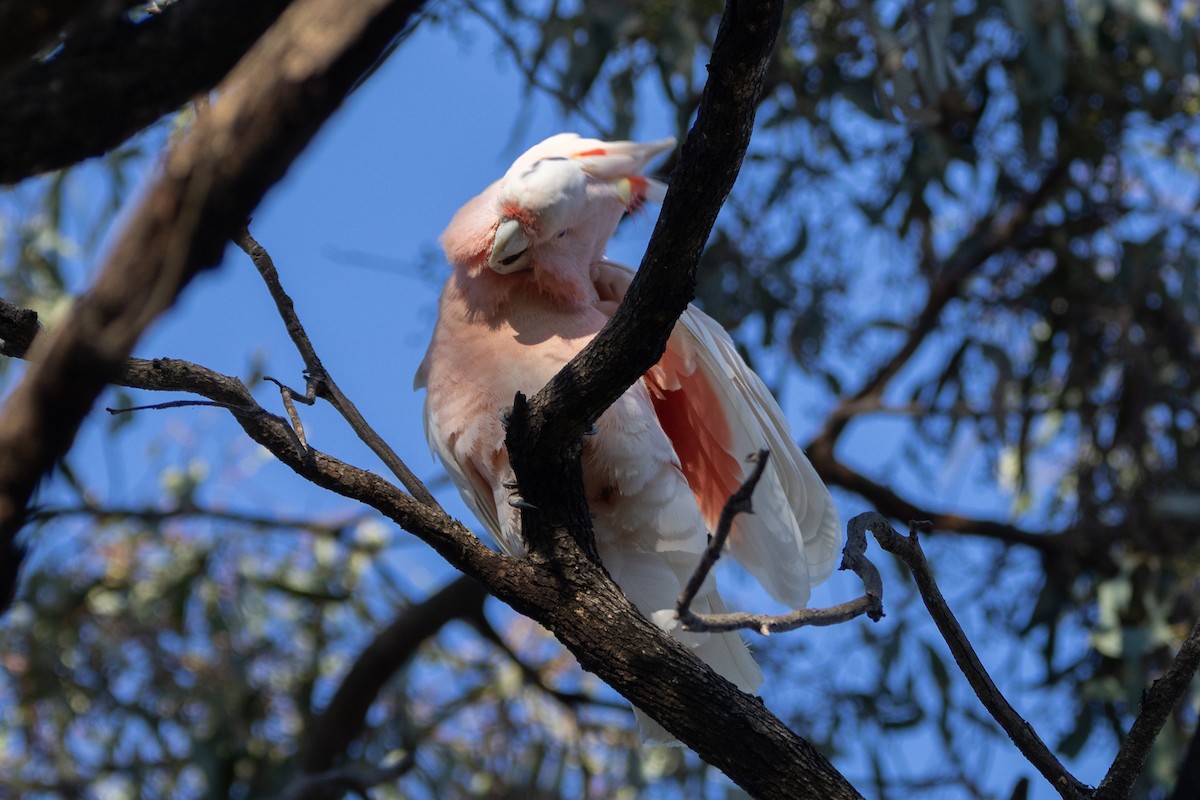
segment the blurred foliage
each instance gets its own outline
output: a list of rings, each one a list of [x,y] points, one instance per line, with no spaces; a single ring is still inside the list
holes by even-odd
[[[1200,268],[1200,145],[1197,5],[1146,0],[815,1],[789,5],[750,154],[702,262],[697,301],[729,328],[786,402],[799,397],[810,423],[834,412],[845,425],[813,424],[843,463],[929,512],[961,513],[947,475],[1003,502],[1014,524],[1045,536],[1045,547],[936,535],[927,546],[951,603],[1016,702],[1063,757],[1106,764],[1148,685],[1200,612]],[[365,521],[335,534],[249,524],[211,504],[210,488],[222,470],[197,468],[182,454],[161,466],[161,488],[140,515],[105,509],[64,464],[70,504],[47,507],[35,533],[57,557],[36,559],[21,603],[0,628],[0,772],[25,796],[271,796],[288,786],[296,744],[373,630],[421,594],[395,574],[400,545],[375,542]],[[477,625],[450,625],[382,693],[348,762],[379,767],[413,752],[416,766],[376,797],[555,797],[716,796],[726,788],[691,756],[634,747],[629,716],[535,626],[488,606],[505,647]],[[781,711],[873,797],[1020,797],[1033,773],[994,769],[1009,745],[964,686],[904,572],[885,562],[888,616],[882,625],[847,625],[833,647],[800,633],[757,645]],[[709,1],[589,4],[461,0],[431,7],[428,20],[478,38],[480,21],[535,92],[548,92],[588,133],[609,137],[685,135],[698,103],[721,4]],[[97,248],[142,157],[136,142],[101,163],[26,184],[0,197],[0,294],[54,319],[84,280],[65,266]],[[1137,796],[1164,796],[1195,721],[1194,701],[1167,726]],[[886,419],[902,426],[902,457],[878,454],[858,431]],[[983,453],[982,467],[960,478],[963,448]],[[916,345],[894,373],[878,371],[909,341]],[[863,402],[844,404],[875,376],[882,384]],[[902,754],[933,749],[940,757],[910,764]]]

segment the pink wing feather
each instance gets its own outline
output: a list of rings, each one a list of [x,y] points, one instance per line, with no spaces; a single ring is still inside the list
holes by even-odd
[[[751,471],[745,457],[764,447],[771,451],[771,460],[753,496],[755,515],[740,515],[734,523],[729,546],[734,557],[779,601],[793,607],[806,606],[812,586],[826,579],[838,561],[842,538],[836,510],[825,485],[791,437],[783,412],[759,377],[745,363],[721,325],[693,306],[687,307],[669,340],[663,359],[645,375],[660,422],[677,451],[685,475],[709,527],[714,526],[726,500]],[[606,261],[594,267],[594,283],[601,298],[600,309],[611,315],[633,276],[630,268]]]

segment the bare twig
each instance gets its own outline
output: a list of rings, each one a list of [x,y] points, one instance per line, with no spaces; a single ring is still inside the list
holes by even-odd
[[[329,401],[347,421],[356,434],[384,463],[417,500],[433,508],[440,508],[436,500],[420,480],[407,467],[391,448],[369,425],[353,403],[343,394],[319,358],[295,310],[293,301],[283,288],[278,272],[269,254],[250,234],[247,228],[243,228],[235,238],[236,243],[252,260],[267,286],[290,337],[304,361],[310,384],[310,391],[314,388],[317,395]],[[298,424],[298,416],[293,416],[296,411],[292,408],[288,410],[294,425]],[[297,432],[302,437],[302,425]],[[289,399],[285,396],[285,407]]]
[[[911,522],[908,537],[898,533],[883,515],[875,511],[856,516],[850,523],[871,531],[883,549],[899,557],[911,571],[923,601],[958,665],[981,702],[1025,757],[1046,779],[1062,797],[1071,800],[1080,800],[1090,795],[1090,789],[1068,772],[1027,721],[1022,718],[997,688],[948,606],[938,587],[919,543],[917,530],[929,526],[928,522]]]
[[[853,571],[864,582],[865,594],[851,601],[820,609],[801,609],[780,615],[753,614],[741,612],[721,614],[695,614],[682,605],[685,597],[681,596],[677,610],[682,626],[690,631],[719,632],[741,629],[754,630],[765,636],[773,633],[790,631],[807,626],[828,626],[842,623],[863,615],[877,622],[884,615],[882,603],[883,585],[877,568],[866,557],[866,528],[860,515],[850,521],[840,569]]]
[[[752,513],[752,495],[766,467],[769,457],[769,451],[764,449],[749,457],[755,464],[751,473],[741,485],[727,500],[718,519],[718,523],[695,570],[689,579],[676,603],[676,615],[685,627],[698,620],[690,611],[690,605],[703,584],[712,568],[720,557],[730,532],[735,517],[741,513]]]
[[[1106,775],[1094,793],[1095,800],[1122,800],[1129,796],[1135,780],[1141,772],[1150,750],[1161,729],[1192,681],[1200,664],[1200,622],[1196,622],[1170,667],[1143,695],[1142,706]]]
[[[252,409],[219,401],[205,400],[179,400],[159,403],[117,408],[106,407],[104,411],[114,416],[137,411],[152,410],[162,410],[187,407],[215,407],[222,408],[239,413],[249,413]]]
[[[303,423],[294,405],[293,398],[307,405],[313,405],[315,401],[314,383],[310,381],[306,392],[302,394],[297,392],[271,376],[263,375],[264,379],[275,384],[280,391],[282,401],[302,450],[307,450],[307,443]]]

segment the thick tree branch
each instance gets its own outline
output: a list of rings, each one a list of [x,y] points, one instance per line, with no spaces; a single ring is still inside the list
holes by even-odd
[[[0,186],[35,174],[64,167],[107,151],[197,95],[212,90],[293,0],[260,0],[251,4],[232,0],[189,0],[165,6],[161,12],[135,24],[122,13],[109,13],[74,28],[59,52],[44,62],[28,62],[0,79]],[[17,3],[34,8],[42,3]]]
[[[192,366],[184,369],[176,362],[153,362],[149,377],[166,387],[186,374],[193,391],[199,383],[228,403],[242,428],[295,471],[320,486],[370,504],[433,546],[451,563],[482,582],[505,602],[549,628],[588,669],[594,672],[757,797],[851,798],[860,796],[811,745],[790,731],[756,699],[742,693],[698,660],[692,652],[641,616],[568,530],[589,531],[578,463],[578,439],[608,404],[658,359],[673,324],[691,297],[699,253],[738,170],[750,133],[758,91],[780,21],[781,3],[770,0],[733,0],[727,8],[712,54],[709,82],[642,269],[609,327],[535,399],[533,415],[513,411],[535,435],[510,435],[509,448],[527,500],[545,498],[544,513],[525,516],[536,543],[529,558],[517,562],[488,550],[463,527],[379,478],[314,450],[298,454],[288,422],[257,407],[240,383]],[[119,262],[136,254],[145,271],[122,275],[122,286],[160,288],[149,293],[139,292],[132,306],[135,333],[172,299],[185,280],[157,281],[164,264],[185,278],[214,256],[300,143],[315,129],[305,112],[311,105],[322,114],[343,95],[342,84],[308,96],[295,87],[312,87],[297,72],[299,45],[288,51],[271,50],[265,63],[248,56],[232,74],[273,75],[285,64],[296,83],[272,87],[286,100],[301,95],[302,107],[278,108],[278,98],[243,89],[223,93],[191,138],[209,146],[168,160],[165,179],[174,193],[163,196],[153,190],[134,224],[160,217],[149,229],[175,247],[166,249],[151,237],[126,237],[113,256]],[[344,31],[344,20],[396,13],[396,7],[298,0],[297,12],[315,5],[331,17],[305,20],[306,38],[324,40],[328,31]],[[81,409],[62,415],[72,433],[109,372],[97,369],[82,394],[60,385],[46,397],[73,395]],[[255,107],[303,133],[290,141],[260,135],[253,118],[237,119],[239,111]],[[103,331],[76,316],[58,330],[104,344]],[[125,301],[100,306],[128,328]],[[237,121],[218,144],[205,139],[205,130]],[[112,346],[99,349],[113,372],[124,354]],[[394,27],[378,20],[369,30],[389,39]],[[233,189],[212,204],[210,183]],[[280,157],[256,161],[267,142]],[[21,385],[51,361],[43,356]],[[214,149],[240,147],[206,162]],[[161,209],[188,212],[163,219]],[[50,461],[34,458],[37,475]],[[102,277],[100,287],[123,299]],[[197,173],[204,181],[185,182]]]
[[[790,731],[757,699],[745,694],[700,662],[691,651],[642,617],[596,563],[575,550],[565,550],[562,561],[514,560],[492,551],[464,527],[376,476],[314,450],[298,453],[289,422],[260,408],[240,381],[185,361],[130,359],[118,382],[125,386],[162,391],[190,391],[226,405],[247,434],[302,477],[319,486],[371,506],[436,549],[447,561],[483,584],[504,602],[550,629],[583,665],[641,708],[653,710],[669,729],[688,731],[703,756],[760,798],[820,797],[835,800],[860,796],[813,747]],[[0,313],[0,336],[6,331],[4,321],[22,315]]]
[[[709,63],[709,74],[695,124],[686,139],[647,252],[622,304],[602,331],[530,401],[515,397],[506,442],[522,497],[537,509],[522,513],[522,534],[531,551],[525,563],[538,567],[538,574],[558,576],[546,590],[565,602],[537,613],[523,605],[535,596],[525,592],[514,607],[546,625],[583,664],[746,790],[760,797],[858,797],[852,786],[809,744],[637,613],[598,565],[580,467],[581,438],[602,412],[661,357],[673,326],[694,295],[695,275],[701,251],[738,172],[751,135],[759,94],[783,13],[780,0],[729,0],[720,24]],[[670,681],[645,681],[646,674],[671,675]],[[589,630],[582,631],[571,613],[588,620]],[[613,612],[625,620],[616,628]]]
[[[226,244],[265,192],[282,174],[420,4],[419,0],[371,0],[347,6],[334,0],[300,0],[224,81],[218,100],[198,118],[193,129],[169,152],[159,178],[153,183],[114,246],[95,283],[51,337],[41,337],[30,354],[32,366],[0,410],[0,549],[10,564],[20,556],[12,544],[24,518],[24,510],[39,480],[68,449],[78,428],[103,386],[115,377],[141,333],[178,295],[196,273],[217,263]]]
[[[645,255],[623,302],[603,330],[530,401],[530,430],[517,441],[510,435],[507,444],[514,463],[526,464],[525,454],[543,453],[541,458],[530,459],[529,465],[548,478],[565,473],[554,461],[570,459],[580,437],[607,407],[660,359],[674,324],[694,296],[696,267],[717,215],[736,178],[749,142],[765,69],[772,52],[782,13],[781,2],[734,0],[728,4],[713,47],[708,80],[693,129],[683,143],[681,160],[670,178],[669,188]],[[522,481],[523,496],[538,504]]]
[[[352,466],[314,449],[299,453],[294,445],[294,434],[288,421],[261,408],[241,381],[189,362],[172,359],[130,359],[115,383],[128,387],[158,391],[192,392],[224,404],[250,438],[271,452],[283,463],[303,478],[321,487],[374,508],[433,547],[454,566],[478,579],[508,569],[518,581],[527,573],[510,559],[487,548],[474,534],[440,510],[428,507],[373,473]]]
[[[572,563],[536,568],[532,563],[512,560],[491,551],[461,525],[418,502],[376,476],[313,450],[306,458],[296,451],[288,421],[260,409],[241,382],[188,362],[164,359],[149,361],[131,359],[118,382],[125,386],[162,391],[191,391],[242,411],[233,413],[248,435],[303,477],[324,488],[368,504],[432,546],[452,564],[480,581],[505,602],[549,628],[587,668],[642,708],[653,709],[675,729],[691,726],[699,730],[691,738],[707,734],[703,750],[720,752],[710,760],[760,797],[821,796],[834,800],[859,796],[810,745],[790,731],[756,699],[744,694],[698,661],[692,653],[640,616],[596,564],[575,554]],[[0,305],[0,337],[28,333],[29,317],[10,305]],[[754,744],[734,754],[727,744],[730,739]],[[672,675],[672,681],[647,680],[647,675]]]
[[[1091,795],[1090,789],[1071,775],[1028,723],[1015,710],[995,685],[942,595],[919,543],[917,528],[928,523],[911,523],[911,535],[905,536],[895,531],[884,516],[875,512],[857,515],[851,522],[871,531],[882,548],[899,557],[912,573],[923,602],[951,651],[952,655],[980,701],[1025,757],[1065,800],[1080,800]]]
[[[320,359],[296,313],[292,299],[284,290],[277,270],[269,254],[250,234],[246,228],[242,228],[235,237],[236,243],[252,260],[267,286],[281,318],[305,365],[308,380],[318,395],[328,400],[350,425],[356,434],[384,463],[416,499],[435,508],[440,507],[436,500],[416,475],[412,473],[395,452],[370,426],[350,399],[346,397],[334,381]],[[298,416],[293,408],[288,408],[294,424],[298,424]]]

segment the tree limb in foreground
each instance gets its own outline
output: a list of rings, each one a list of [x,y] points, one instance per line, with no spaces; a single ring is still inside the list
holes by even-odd
[[[109,11],[72,28],[61,49],[45,61],[29,60],[0,76],[0,186],[105,153],[197,95],[211,91],[293,0],[257,0],[251,4],[234,0],[189,0],[165,5],[160,12],[134,24],[124,15],[123,2],[116,13]],[[17,0],[16,5],[32,9],[46,4]]]
[[[251,259],[266,284],[287,331],[302,358],[310,388],[315,390],[315,394],[328,400],[350,425],[356,434],[388,467],[406,489],[419,501],[432,507],[439,507],[435,498],[392,449],[374,430],[362,416],[353,402],[345,396],[323,364],[296,314],[293,301],[283,288],[279,274],[269,254],[250,234],[244,226],[235,237],[236,243]],[[298,425],[298,418],[292,406],[288,410],[294,427]],[[287,403],[289,392],[285,391],[284,398]]]
[[[168,154],[161,171],[117,239],[95,282],[50,337],[40,337],[30,354],[31,367],[0,409],[0,559],[13,571],[21,555],[14,542],[31,495],[40,480],[68,450],[78,428],[104,386],[114,378],[147,326],[171,305],[195,274],[218,263],[226,244],[269,187],[275,183],[420,5],[420,0],[368,0],[348,6],[335,0],[300,0],[224,80],[218,100],[198,118],[192,130]],[[0,585],[0,602],[8,588]]]

